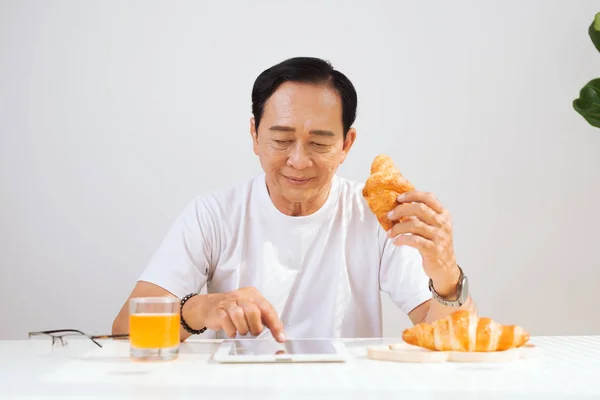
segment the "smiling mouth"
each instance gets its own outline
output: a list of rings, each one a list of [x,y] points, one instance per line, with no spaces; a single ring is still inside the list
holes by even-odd
[[[312,178],[296,178],[285,176],[284,176],[287,181],[293,184],[300,185],[304,184],[312,180]]]

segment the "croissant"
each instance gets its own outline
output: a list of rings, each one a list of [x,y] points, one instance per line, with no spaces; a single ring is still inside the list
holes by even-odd
[[[446,317],[438,320],[431,324],[421,323],[405,330],[402,337],[406,343],[432,350],[445,351],[489,352],[506,350],[523,346],[529,340],[530,336],[522,327],[514,325],[502,325],[489,318],[478,317],[475,313],[465,310],[459,310]]]
[[[413,185],[407,180],[406,180],[395,166],[391,158],[385,155],[378,155],[373,161],[371,166],[370,175],[363,188],[362,194],[371,210],[376,216],[378,221],[386,232],[393,227],[394,223],[387,218],[387,213],[393,209],[397,204],[397,196],[403,193],[414,189]]]

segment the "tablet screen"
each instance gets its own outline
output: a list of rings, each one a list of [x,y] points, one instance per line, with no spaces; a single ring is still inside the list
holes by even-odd
[[[319,340],[293,339],[287,340],[283,343],[276,342],[275,340],[233,340],[229,355],[255,355],[294,354],[335,354],[336,350],[330,340]]]

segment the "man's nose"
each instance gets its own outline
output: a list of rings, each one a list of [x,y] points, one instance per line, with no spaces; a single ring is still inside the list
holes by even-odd
[[[309,154],[304,147],[302,143],[298,142],[292,147],[291,152],[288,159],[288,165],[293,167],[296,169],[304,169],[312,166],[312,162]]]

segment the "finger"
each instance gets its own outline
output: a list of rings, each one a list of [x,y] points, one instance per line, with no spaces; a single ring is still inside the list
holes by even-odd
[[[400,203],[409,203],[413,202],[426,204],[428,206],[437,213],[443,213],[445,209],[439,200],[431,193],[414,190],[400,194],[396,200]]]
[[[247,334],[249,330],[244,313],[243,309],[234,302],[229,302],[225,308],[238,333],[243,336]]]
[[[432,241],[416,235],[401,235],[393,239],[393,243],[398,246],[405,245],[418,249],[421,254],[425,255],[433,253],[435,249],[435,245]]]
[[[261,316],[263,324],[270,330],[273,336],[277,341],[281,342],[285,341],[285,336],[283,330],[283,325],[276,311],[272,305],[267,301],[263,298],[254,300],[261,311]]]
[[[409,217],[415,217],[427,224],[434,227],[438,227],[442,226],[442,216],[436,212],[426,204],[417,202],[413,203],[402,203],[395,207],[388,215],[388,219],[394,221],[406,219]]]
[[[263,325],[261,319],[261,312],[258,306],[251,302],[246,301],[242,301],[237,304],[243,309],[248,328],[253,336],[257,336],[261,333],[263,329]]]
[[[402,222],[395,224],[388,232],[388,237],[393,238],[401,234],[409,234],[417,235],[429,240],[434,241],[438,229],[426,224],[420,220],[413,217],[412,219]]]
[[[217,309],[217,324],[214,326],[207,325],[207,327],[211,329],[216,330],[222,329],[229,338],[235,337],[236,333],[236,329],[228,313],[223,309]]]

